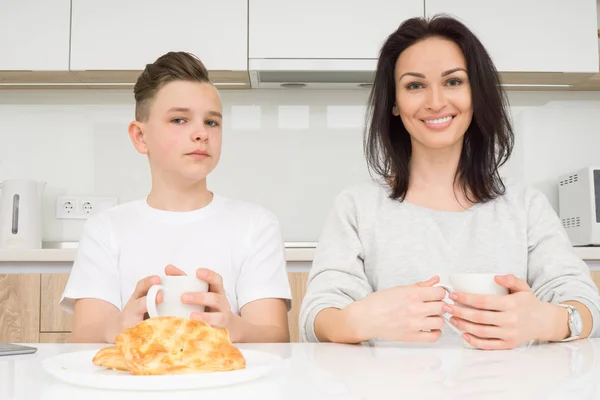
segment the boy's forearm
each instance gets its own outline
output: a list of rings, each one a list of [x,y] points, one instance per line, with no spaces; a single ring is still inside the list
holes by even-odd
[[[288,325],[282,326],[274,324],[255,324],[246,320],[242,317],[235,315],[235,324],[230,333],[232,342],[244,343],[268,343],[289,342],[290,339]]]
[[[108,331],[109,328],[101,325],[101,324],[96,323],[94,324],[90,324],[78,326],[74,326],[71,336],[71,341],[75,343],[114,343],[114,341],[107,340],[109,336]]]
[[[71,337],[71,341],[77,343],[114,343],[116,337],[121,331],[118,319],[118,312],[114,315],[111,315],[106,318],[94,321],[95,322],[83,322],[78,324],[74,324],[74,326]]]
[[[120,317],[120,312],[118,312],[108,318],[107,317],[106,325],[100,330],[103,334],[102,337],[105,343],[115,343],[116,336],[120,334],[123,329]]]

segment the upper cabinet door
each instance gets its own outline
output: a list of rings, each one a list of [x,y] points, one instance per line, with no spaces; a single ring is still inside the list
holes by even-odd
[[[71,70],[140,70],[163,54],[172,51],[186,51],[194,54],[201,59],[209,70],[247,71],[247,0],[126,0],[72,0],[71,65]]]
[[[407,18],[424,15],[424,0],[403,0],[399,1],[379,0],[334,0],[293,0],[289,1],[275,0],[249,0],[249,58],[299,58],[314,59],[318,58],[337,59],[376,59],[381,46],[387,37]]]
[[[488,1],[460,0],[425,0],[427,16],[432,16],[438,13],[447,13],[458,18],[474,31],[492,56],[498,70],[504,72],[597,72],[599,68],[597,34],[596,0],[576,0],[572,1],[558,0],[505,0],[494,2],[491,8]]]
[[[0,70],[31,71],[68,71],[69,66],[70,0],[1,0],[0,5]]]

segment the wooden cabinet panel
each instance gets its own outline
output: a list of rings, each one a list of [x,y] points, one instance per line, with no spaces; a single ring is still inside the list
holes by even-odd
[[[594,282],[595,282],[599,289],[600,291],[600,271],[591,271],[591,276]]]
[[[299,314],[302,301],[306,291],[306,284],[308,276],[308,272],[290,272],[288,275],[288,279],[291,287],[292,297],[292,307],[288,314],[288,320],[290,332],[290,342],[299,342]]]
[[[52,333],[40,333],[39,343],[69,343],[71,342],[70,337],[71,337],[71,333],[63,332],[56,332]]]
[[[39,338],[40,294],[40,274],[4,274],[0,276],[0,342],[38,342]]]
[[[41,305],[40,328],[40,332],[70,332],[72,328],[72,316],[60,309],[59,302],[69,277],[69,274],[41,274]]]

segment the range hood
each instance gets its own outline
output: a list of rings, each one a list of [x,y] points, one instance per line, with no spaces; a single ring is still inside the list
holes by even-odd
[[[253,89],[270,89],[293,88],[320,89],[346,89],[369,88],[372,84],[377,62],[375,59],[254,59],[250,58],[249,63],[250,82]]]
[[[272,89],[293,88],[316,89],[346,89],[371,88],[377,63],[377,59],[266,59],[250,58],[249,63],[250,84],[253,89]],[[533,72],[505,71],[500,71],[502,86],[507,90],[583,90],[588,79],[595,74],[589,73]]]

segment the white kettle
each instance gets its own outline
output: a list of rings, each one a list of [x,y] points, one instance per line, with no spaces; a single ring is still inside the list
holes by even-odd
[[[46,182],[41,182],[23,179],[11,179],[0,182],[0,249],[40,249],[42,246],[42,199]]]

